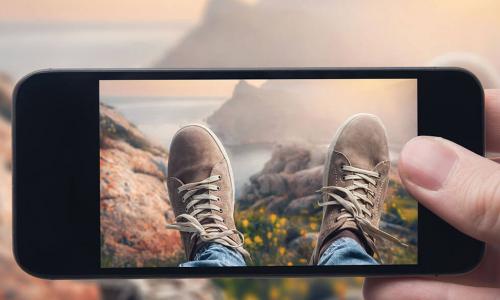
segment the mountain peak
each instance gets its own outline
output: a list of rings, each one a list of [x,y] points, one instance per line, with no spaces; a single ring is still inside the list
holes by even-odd
[[[236,15],[240,12],[245,10],[249,8],[249,5],[238,0],[210,0],[207,4],[204,16],[204,20],[216,19],[222,16]]]

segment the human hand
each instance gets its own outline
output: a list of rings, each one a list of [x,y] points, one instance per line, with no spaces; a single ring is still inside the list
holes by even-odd
[[[479,266],[470,273],[459,276],[447,276],[436,278],[421,277],[411,278],[370,278],[365,281],[364,294],[366,299],[489,299],[500,299],[500,159],[486,159],[464,148],[444,139],[429,137],[417,137],[407,143],[402,151],[399,162],[399,169],[402,180],[408,191],[423,205],[461,231],[475,238],[486,242],[486,252]],[[485,90],[485,120],[486,152],[500,153],[500,90]]]

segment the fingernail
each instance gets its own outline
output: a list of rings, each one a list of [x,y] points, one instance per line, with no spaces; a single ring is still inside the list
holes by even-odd
[[[435,191],[440,189],[445,182],[458,159],[457,155],[453,149],[443,141],[438,138],[421,136],[414,139],[406,144],[401,154],[400,161],[400,167],[401,175],[408,181],[425,189]]]

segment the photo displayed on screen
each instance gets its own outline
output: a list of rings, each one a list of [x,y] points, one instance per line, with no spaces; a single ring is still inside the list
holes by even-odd
[[[274,80],[122,80],[100,81],[100,264],[102,268],[143,267],[194,267],[338,265],[417,264],[418,205],[402,186],[397,167],[400,150],[406,142],[417,135],[417,79],[308,79]]]

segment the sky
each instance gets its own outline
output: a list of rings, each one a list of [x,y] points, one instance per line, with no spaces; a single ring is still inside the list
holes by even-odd
[[[221,97],[227,99],[231,97],[234,87],[239,81],[239,80],[151,80],[109,80],[105,81],[100,81],[100,96],[103,97],[156,97],[167,96],[190,97]],[[257,87],[262,85],[265,80],[247,80],[248,83]]]
[[[28,21],[53,22],[61,21],[74,22],[160,22],[164,21],[195,22],[201,17],[207,1],[203,0],[92,0],[46,0],[42,1],[34,0],[17,0],[13,1],[3,1],[0,11],[0,21],[16,21],[24,22]]]

